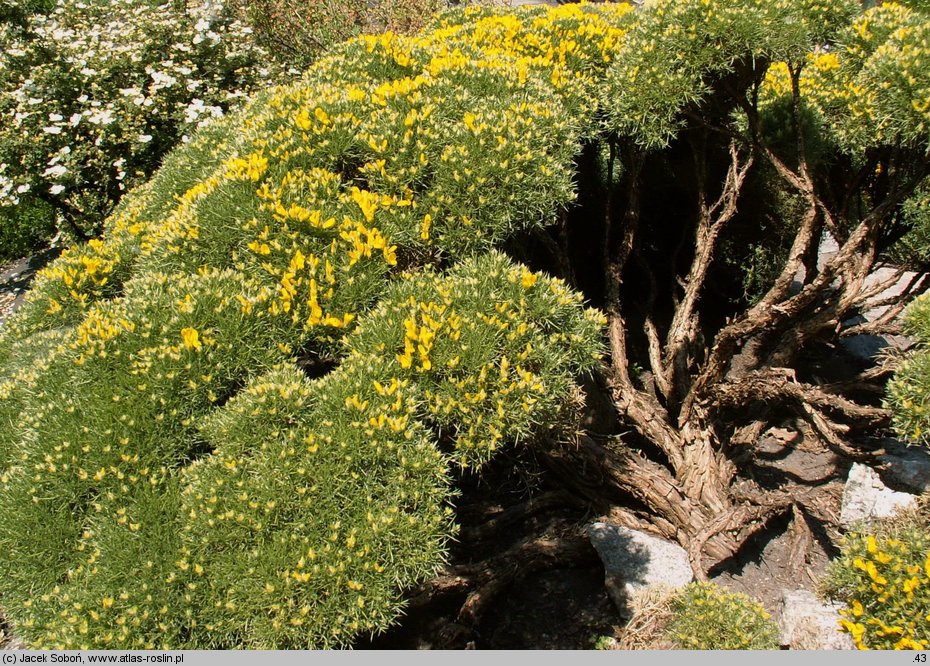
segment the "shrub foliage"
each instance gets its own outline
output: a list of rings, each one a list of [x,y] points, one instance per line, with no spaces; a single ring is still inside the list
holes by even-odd
[[[245,109],[203,127],[107,218],[104,237],[68,251],[40,275],[24,306],[0,333],[0,495],[3,605],[30,644],[48,647],[332,647],[386,627],[403,608],[402,591],[437,570],[454,531],[452,477],[461,467],[481,467],[501,448],[571,427],[576,376],[596,364],[605,322],[609,332],[611,396],[623,422],[649,443],[636,455],[600,448],[613,485],[641,502],[659,530],[682,541],[697,568],[705,551],[722,560],[738,551],[745,524],[783,513],[820,515],[811,494],[755,484],[751,457],[732,454],[787,411],[798,414],[831,449],[843,448],[846,433],[879,424],[886,414],[798,378],[794,366],[802,349],[836,337],[875,297],[863,279],[881,257],[921,266],[920,234],[927,169],[927,22],[919,10],[888,4],[863,12],[857,3],[663,0],[636,11],[624,4],[497,11],[474,7],[442,15],[416,38],[389,33],[355,38],[332,49],[297,82],[258,93]],[[594,246],[598,257],[569,278],[607,306],[607,321],[564,284],[499,253],[528,237],[542,244],[562,268]],[[704,298],[714,279],[724,284],[746,256],[748,306],[737,297]],[[722,621],[747,604],[698,586],[692,599]],[[765,619],[752,607],[737,647],[769,645]],[[817,246],[828,232],[841,244],[837,256],[817,266]],[[577,186],[589,200],[566,227]]]
[[[843,541],[841,556],[833,562],[823,585],[828,595],[843,599],[848,606],[840,623],[841,628],[850,634],[858,649],[882,649],[927,650],[930,644],[930,537],[927,530],[930,525],[930,506],[925,496],[918,502],[918,509],[871,527],[869,531],[848,534]]]
[[[567,9],[500,17],[483,10],[461,11],[419,38],[364,37],[339,46],[297,83],[261,94],[245,111],[214,122],[168,158],[153,180],[125,199],[107,222],[104,237],[68,251],[41,274],[23,307],[0,333],[4,425],[0,439],[0,507],[11,514],[1,527],[3,607],[23,637],[35,647],[336,647],[387,626],[403,608],[400,591],[436,571],[453,533],[450,469],[486,463],[495,450],[574,423],[574,379],[598,359],[603,318],[562,283],[513,262],[492,249],[515,232],[547,224],[573,198],[572,161],[584,129],[572,118],[626,22],[626,8]],[[551,47],[573,31],[591,33],[598,63],[561,58]],[[521,54],[509,31],[528,37],[539,27],[549,40]]]
[[[772,650],[779,648],[779,634],[778,627],[761,605],[744,594],[729,592],[720,588],[716,584],[698,582],[687,585],[671,601],[672,618],[666,628],[666,633],[677,649],[696,650]]]

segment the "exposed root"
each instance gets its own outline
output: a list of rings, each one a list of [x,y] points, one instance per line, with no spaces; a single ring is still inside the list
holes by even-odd
[[[793,370],[786,368],[771,368],[754,372],[737,380],[723,384],[716,389],[715,396],[717,406],[722,409],[745,409],[746,405],[757,403],[771,404],[788,403],[799,405],[805,410],[812,409],[828,411],[835,413],[847,421],[860,427],[871,428],[886,425],[890,419],[890,412],[886,409],[860,405],[839,395],[826,391],[819,387],[797,381]]]
[[[586,534],[557,522],[549,526],[549,536],[528,537],[504,552],[479,562],[451,566],[413,592],[410,604],[413,608],[425,606],[440,596],[465,593],[465,598],[453,622],[443,632],[443,639],[449,644],[464,640],[477,629],[484,613],[494,601],[513,584],[528,575],[551,569],[587,566],[598,562],[597,555]]]
[[[869,463],[874,463],[876,456],[876,452],[864,451],[854,448],[842,439],[841,435],[849,432],[850,428],[844,425],[838,424],[830,420],[814,406],[802,403],[801,408],[806,419],[820,439],[829,449],[856,462]]]
[[[762,523],[769,518],[786,510],[791,502],[774,500],[766,505],[746,506],[739,506],[719,516],[708,524],[705,528],[691,539],[687,549],[690,562],[696,579],[703,581],[708,580],[707,573],[703,561],[703,553],[707,543],[712,537],[725,533],[739,530],[744,539],[748,539],[751,534],[747,534],[744,528],[750,525]],[[731,555],[737,552],[741,543],[736,543]]]
[[[767,491],[743,486],[732,488],[733,501],[741,503],[712,521],[690,540],[687,550],[697,580],[707,580],[707,574],[724,558],[719,558],[710,568],[706,567],[704,558],[707,554],[707,541],[719,535],[728,534],[732,548],[731,555],[737,553],[758,531],[767,522],[790,511],[793,517],[791,529],[792,536],[791,559],[792,569],[799,573],[806,563],[805,559],[813,541],[813,535],[807,520],[808,516],[826,526],[834,525],[837,518],[827,505],[831,503],[832,486],[821,486],[811,487],[795,486],[779,490]]]
[[[793,518],[790,529],[792,535],[789,558],[789,564],[792,574],[795,579],[799,578],[807,563],[806,558],[813,541],[813,536],[803,512],[797,504],[792,504],[792,514]]]
[[[459,538],[462,542],[473,543],[497,537],[504,530],[513,526],[523,523],[536,514],[552,509],[570,505],[579,506],[579,499],[562,492],[555,491],[545,493],[532,498],[520,504],[509,507],[498,515],[477,526],[464,528],[460,531]]]

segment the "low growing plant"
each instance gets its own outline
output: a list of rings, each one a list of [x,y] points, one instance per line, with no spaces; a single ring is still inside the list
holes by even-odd
[[[850,533],[843,539],[841,556],[833,561],[823,584],[823,591],[828,596],[841,599],[847,603],[839,628],[850,634],[858,649],[926,650],[930,645],[930,500],[925,496],[919,501],[917,509],[908,511],[892,520],[881,521],[862,531]]]
[[[779,634],[777,626],[761,605],[744,594],[728,592],[714,584],[706,583],[691,583],[683,588],[672,601],[671,608],[673,615],[666,629],[666,634],[678,649],[709,650],[770,650],[779,648]]]

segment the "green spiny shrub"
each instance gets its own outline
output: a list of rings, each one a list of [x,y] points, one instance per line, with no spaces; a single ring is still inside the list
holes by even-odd
[[[481,466],[502,444],[529,440],[536,434],[573,421],[567,404],[576,375],[598,357],[597,333],[605,323],[601,316],[583,308],[580,295],[569,291],[562,283],[513,264],[494,252],[452,268],[444,282],[427,271],[397,284],[347,339],[350,363],[384,364],[392,379],[415,382],[421,391],[423,418],[453,444],[455,457],[461,466]]]
[[[714,584],[704,583],[691,583],[683,588],[674,598],[671,605],[673,616],[666,629],[666,633],[678,649],[707,650],[762,650],[779,649],[779,634],[777,626],[761,605],[744,594],[725,591]]]
[[[930,31],[925,4],[915,2],[902,5],[892,3],[872,10],[853,28],[855,53],[874,54],[875,65],[862,69],[889,76],[894,82],[924,99],[930,96],[930,80],[917,60],[930,51]],[[929,442],[930,422],[927,411],[930,400],[930,358],[926,349],[930,336],[930,307],[925,295],[916,299],[905,312],[903,322],[905,331],[916,338],[918,346],[898,367],[887,388],[885,406],[893,411],[893,426],[899,435],[914,443],[925,445]],[[911,231],[895,245],[893,257],[901,263],[913,265],[916,270],[924,270],[928,246],[926,242],[930,217],[930,196],[925,182],[901,205],[902,217],[909,223]],[[913,102],[905,108],[889,109],[889,104],[905,105],[899,94],[890,95],[888,99],[874,94],[867,98],[867,111],[881,104],[886,108],[879,127],[903,133],[908,140],[915,140],[913,135],[921,132],[925,135],[930,123],[930,103]],[[895,72],[889,71],[890,62],[901,62],[906,67]]]
[[[926,295],[918,298],[905,310],[904,325],[905,331],[916,338],[920,347],[913,352],[897,367],[893,378],[888,385],[885,405],[892,409],[894,428],[901,436],[914,443],[925,445],[930,441],[930,421],[928,421],[928,411],[930,403],[930,383],[927,379],[930,375],[930,355],[927,351],[927,344],[930,339],[930,299]]]
[[[350,351],[337,370],[311,382],[292,363],[258,374],[286,357],[272,342],[281,333],[248,316],[238,300],[249,287],[233,272],[167,276],[154,274],[128,282],[125,296],[94,307],[32,380],[31,390],[47,398],[29,401],[20,412],[19,440],[0,487],[0,505],[13,511],[0,532],[11,557],[5,575],[7,609],[19,599],[22,636],[39,646],[331,647],[348,644],[359,631],[376,631],[394,619],[402,606],[396,592],[429,574],[442,562],[445,543],[451,534],[447,459],[435,445],[439,432],[469,433],[454,440],[463,462],[486,460],[504,436],[513,441],[531,427],[552,428],[572,420],[562,407],[574,375],[596,361],[599,318],[559,283],[492,254],[457,266],[449,275],[416,276],[420,302],[410,295],[411,282],[398,282],[346,343]],[[426,316],[417,333],[416,367],[401,360],[412,330],[406,318],[389,315],[411,309]],[[430,345],[430,314],[458,325],[464,334],[443,336],[442,344]],[[436,414],[441,395],[459,398],[451,414]],[[487,375],[494,368],[488,383],[463,392],[462,381]],[[107,386],[107,390],[74,394],[73,386]],[[247,380],[246,388],[226,403],[223,398]],[[552,323],[532,318],[543,307]],[[517,335],[502,334],[500,323],[512,325]],[[480,340],[481,359],[468,355]],[[28,591],[37,587],[47,592],[36,599]],[[512,297],[516,315],[503,312]],[[505,408],[524,415],[507,419]],[[469,427],[484,417],[486,428]],[[35,539],[23,537],[31,524]],[[435,372],[423,362],[434,358]]]
[[[244,110],[207,126],[171,156],[153,180],[120,202],[101,238],[69,251],[41,273],[24,306],[0,332],[0,465],[0,544],[7,555],[0,566],[4,610],[20,635],[34,647],[330,647],[350,645],[359,633],[382,631],[403,609],[401,592],[439,567],[453,531],[449,464],[480,465],[499,447],[573,425],[574,377],[595,363],[603,320],[562,284],[488,250],[517,231],[544,226],[572,199],[572,161],[581,135],[594,127],[571,118],[629,23],[628,9],[567,7],[499,17],[468,9],[418,38],[366,37],[342,45],[312,68],[301,83],[262,93]],[[586,55],[550,47],[584,34],[593,40]],[[540,47],[531,36],[550,21],[547,42]]]
[[[918,503],[918,508],[888,521],[881,521],[871,526],[869,532],[850,533],[843,538],[841,556],[833,561],[822,586],[826,595],[844,600],[848,606],[839,626],[851,635],[858,649],[884,649],[925,650],[930,648],[930,529],[930,503],[925,496]]]
[[[658,2],[629,35],[599,90],[609,126],[621,136],[629,136],[646,149],[666,146],[683,125],[685,111],[692,109],[709,93],[714,79],[734,70],[737,59],[773,61],[803,57],[814,43],[821,42],[850,20],[859,8],[858,3],[847,1],[836,3],[750,0],[736,3]]]

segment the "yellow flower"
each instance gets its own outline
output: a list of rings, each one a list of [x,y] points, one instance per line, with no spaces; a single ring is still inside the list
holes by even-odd
[[[429,233],[431,226],[432,220],[431,216],[428,212],[424,217],[421,230],[421,239],[425,241],[429,240]]]
[[[870,561],[866,565],[866,570],[869,576],[875,583],[879,585],[883,585],[887,584],[887,579],[880,574],[879,574],[877,569],[874,563]]]
[[[186,327],[181,330],[181,334],[185,347],[189,350],[194,350],[199,349],[202,345],[198,331],[194,328]]]
[[[351,191],[352,198],[359,207],[363,214],[367,222],[371,223],[378,205],[379,196],[367,190],[361,190],[354,186]]]

